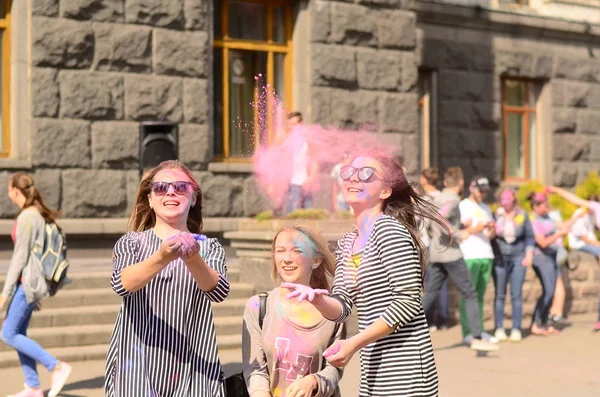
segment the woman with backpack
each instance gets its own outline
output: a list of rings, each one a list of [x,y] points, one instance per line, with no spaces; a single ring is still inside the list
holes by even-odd
[[[55,223],[57,213],[46,206],[31,176],[21,171],[11,176],[8,186],[8,197],[20,210],[11,234],[14,244],[14,250],[0,299],[0,312],[8,303],[8,310],[2,328],[2,340],[16,350],[25,376],[25,389],[11,397],[43,397],[44,393],[41,387],[35,363],[40,362],[48,371],[52,372],[52,386],[48,396],[55,397],[61,390],[71,372],[71,365],[58,360],[27,336],[27,330],[33,311],[39,307],[40,300],[48,296],[48,290],[43,270],[33,251],[35,244],[43,247],[46,223]]]
[[[222,367],[219,360],[212,308],[212,302],[222,302],[228,295],[230,287],[226,272],[225,251],[216,238],[207,239],[202,234],[202,193],[199,185],[189,169],[178,161],[164,161],[145,176],[139,187],[128,227],[130,231],[117,241],[113,253],[112,289],[123,298],[109,346],[105,370],[105,395],[119,397],[142,396],[198,396],[225,397]]]
[[[286,288],[287,283],[299,284],[320,290],[329,290],[328,277],[333,276],[334,266],[334,258],[328,248],[327,242],[316,232],[304,226],[293,226],[281,229],[275,235],[272,246],[273,279],[279,279],[282,283],[268,294],[266,301],[261,302],[260,296],[255,296],[249,299],[246,305],[243,325],[242,356],[243,374],[251,397],[269,397],[273,396],[300,397],[317,396],[321,397],[340,396],[338,385],[342,375],[342,370],[331,365],[323,358],[324,351],[335,341],[345,338],[345,325],[325,319],[311,303],[285,299],[291,291]]]

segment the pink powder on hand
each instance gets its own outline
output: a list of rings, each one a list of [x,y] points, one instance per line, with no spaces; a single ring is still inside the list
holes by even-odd
[[[325,351],[322,355],[326,358],[328,358],[336,354],[340,351],[340,344],[333,346]]]

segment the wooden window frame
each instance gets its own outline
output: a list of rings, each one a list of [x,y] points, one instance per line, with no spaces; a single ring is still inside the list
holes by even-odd
[[[429,72],[421,71],[419,73],[419,101],[418,103],[420,116],[419,141],[419,165],[421,170],[431,167],[431,95],[431,75]]]
[[[0,120],[2,127],[2,133],[0,139],[2,139],[2,145],[0,149],[0,158],[5,158],[10,156],[10,147],[11,143],[10,136],[10,63],[11,61],[10,56],[11,52],[10,41],[10,30],[11,24],[10,22],[11,0],[2,0],[5,13],[4,18],[0,18],[0,30],[2,33],[2,61],[1,65],[0,76],[2,87],[1,104],[2,120]]]
[[[293,9],[291,1],[285,0],[239,0],[246,3],[264,4],[267,8],[266,21],[267,41],[257,41],[244,39],[230,38],[228,33],[229,29],[229,0],[221,0],[221,10],[215,10],[215,14],[221,11],[221,37],[215,37],[213,44],[215,51],[222,51],[222,81],[215,84],[221,84],[223,105],[222,129],[223,139],[223,154],[215,156],[214,160],[230,162],[248,162],[252,159],[245,157],[230,157],[230,131],[229,64],[229,50],[240,50],[259,51],[267,53],[267,65],[266,82],[269,87],[274,87],[275,53],[285,53],[284,72],[284,88],[286,95],[285,105],[288,112],[293,108],[292,97],[292,83],[291,79],[292,69],[292,13]],[[285,11],[285,43],[280,43],[273,41],[273,10],[278,7],[283,7]],[[254,107],[254,136],[255,148],[260,142],[259,131],[256,127],[258,123],[258,109]],[[267,119],[268,131],[272,131],[273,117],[272,111],[267,111]],[[255,88],[255,99],[261,94]],[[271,95],[266,96],[270,99]]]
[[[502,95],[502,125],[503,147],[503,180],[510,182],[524,182],[530,180],[531,176],[531,149],[530,124],[529,122],[531,113],[536,115],[536,125],[538,121],[537,114],[537,100],[533,107],[529,106],[529,97],[531,85],[538,83],[534,80],[518,78],[503,78],[501,83]],[[523,115],[522,132],[521,130],[523,145],[524,166],[525,172],[524,177],[508,176],[508,114],[519,114]],[[506,88],[507,90],[506,81],[514,81],[525,84],[524,97],[526,103],[522,106],[508,105],[507,102]],[[536,127],[536,133],[539,133],[539,129]],[[537,151],[535,155],[539,155]]]

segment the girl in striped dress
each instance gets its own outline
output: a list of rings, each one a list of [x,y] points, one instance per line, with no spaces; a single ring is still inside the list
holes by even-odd
[[[420,296],[427,255],[418,236],[416,217],[426,218],[447,228],[434,206],[419,195],[407,181],[401,166],[393,157],[356,157],[350,165],[341,168],[344,198],[354,211],[357,230],[345,234],[338,242],[336,254],[336,268],[332,294],[298,285],[288,298],[308,299],[326,318],[341,322],[350,316],[352,305],[356,305],[360,332],[349,339],[335,342],[324,354],[328,361],[336,366],[345,366],[357,351],[361,352],[361,371],[360,396],[384,396],[421,397],[438,395],[438,380],[433,351]]]
[[[138,189],[136,203],[128,225],[130,232],[119,239],[114,248],[111,286],[123,299],[110,342],[105,372],[105,396],[110,397],[175,397],[224,396],[223,373],[218,356],[211,302],[221,302],[228,296],[229,288],[226,272],[224,249],[215,239],[206,239],[199,235],[202,228],[202,195],[198,184],[187,167],[177,161],[165,161],[149,173],[142,181]]]

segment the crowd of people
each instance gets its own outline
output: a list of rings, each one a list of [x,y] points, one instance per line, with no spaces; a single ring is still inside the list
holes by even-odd
[[[357,227],[342,236],[333,254],[320,234],[306,226],[291,225],[276,232],[271,248],[272,274],[279,286],[249,299],[243,316],[242,341],[243,390],[227,390],[218,352],[211,304],[224,301],[230,292],[224,248],[218,239],[202,235],[202,190],[191,171],[179,161],[165,161],[143,176],[125,235],[114,246],[111,287],[123,299],[106,356],[105,395],[110,396],[340,396],[339,384],[344,368],[359,351],[361,364],[360,396],[438,396],[438,377],[430,335],[433,326],[447,327],[447,279],[452,277],[461,295],[461,326],[465,343],[477,351],[497,351],[499,340],[521,341],[522,299],[521,290],[527,267],[533,267],[544,289],[534,311],[531,334],[547,336],[558,332],[553,323],[563,314],[551,310],[558,278],[558,259],[566,234],[572,247],[598,255],[600,247],[594,233],[594,214],[600,203],[583,200],[559,188],[548,189],[584,207],[565,223],[554,218],[545,192],[530,195],[531,214],[519,207],[514,190],[505,187],[498,192],[498,209],[494,214],[484,201],[491,188],[488,179],[480,175],[469,181],[467,198],[460,199],[465,187],[461,168],[453,167],[444,173],[442,190],[438,190],[438,172],[433,168],[422,172],[422,192],[407,180],[402,164],[394,156],[377,153],[360,153],[346,156],[332,174],[339,178],[334,200],[352,212]],[[16,247],[0,300],[0,308],[9,307],[2,329],[3,340],[17,351],[25,376],[25,389],[13,397],[43,397],[36,368],[37,361],[54,374],[50,396],[57,396],[70,375],[71,366],[53,357],[26,335],[32,313],[49,294],[35,282],[35,244],[46,223],[54,223],[56,213],[46,207],[30,175],[18,172],[9,181],[9,198],[20,208],[13,237]],[[483,299],[491,275],[496,287],[494,335],[485,332],[483,326]],[[510,283],[513,322],[509,336],[503,328],[505,292]],[[355,306],[357,310],[359,333],[348,338],[345,323]],[[437,301],[440,322],[435,325],[433,309]],[[291,197],[307,199],[304,191]]]

